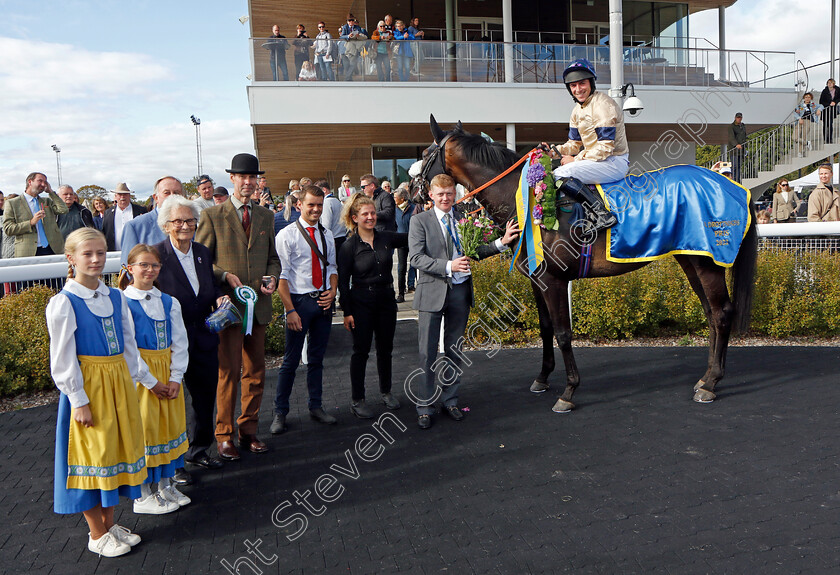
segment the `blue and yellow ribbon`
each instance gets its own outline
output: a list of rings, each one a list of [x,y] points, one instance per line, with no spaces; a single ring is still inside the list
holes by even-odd
[[[533,211],[536,201],[527,182],[527,174],[533,158],[529,157],[522,169],[516,194],[517,221],[521,232],[519,241],[509,271],[513,270],[516,261],[524,246],[527,256],[529,275],[533,274],[544,260],[544,256],[540,226],[535,223],[533,217]]]

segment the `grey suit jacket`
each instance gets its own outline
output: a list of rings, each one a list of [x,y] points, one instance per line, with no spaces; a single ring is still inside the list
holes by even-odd
[[[448,290],[452,285],[451,278],[446,275],[446,265],[449,260],[444,233],[433,208],[412,217],[410,221],[408,242],[410,263],[417,271],[416,289],[413,306],[417,311],[438,312],[444,307]],[[482,259],[500,253],[494,242],[480,246],[477,250],[478,258]],[[472,289],[472,278],[467,280],[471,290],[470,305],[474,304]]]

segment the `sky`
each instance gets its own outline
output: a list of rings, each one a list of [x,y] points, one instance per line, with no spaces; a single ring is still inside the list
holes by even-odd
[[[157,178],[170,174],[187,181],[196,174],[195,129],[189,118],[195,114],[201,121],[203,171],[223,185],[228,179],[224,171],[235,153],[254,151],[246,91],[250,69],[248,27],[237,19],[247,13],[247,0],[180,0],[173,2],[134,0],[127,2],[86,1],[0,0],[0,191],[21,193],[28,172],[44,171],[55,189],[58,182],[53,143],[61,149],[62,182],[77,187],[93,184],[112,190],[118,182],[127,182],[140,198],[147,196]],[[727,48],[772,51],[793,51],[807,66],[829,59],[830,0],[819,0],[793,5],[787,0],[741,0],[727,10]],[[691,16],[689,32],[692,37],[704,37],[718,45],[716,9]],[[827,68],[811,72],[811,89],[823,88]]]

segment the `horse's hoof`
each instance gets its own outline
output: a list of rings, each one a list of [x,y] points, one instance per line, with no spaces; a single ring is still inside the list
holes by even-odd
[[[698,380],[693,389],[694,392],[698,391],[704,384],[705,386],[705,382],[701,379],[702,380]]]
[[[702,403],[711,403],[717,397],[714,393],[704,389],[698,388],[695,392],[693,399],[695,402]]]
[[[549,389],[549,385],[548,382],[540,382],[535,380],[530,387],[530,391],[534,393],[542,393]]]
[[[576,406],[572,402],[566,401],[562,399],[558,399],[554,406],[552,407],[552,411],[558,413],[567,413],[571,411]]]

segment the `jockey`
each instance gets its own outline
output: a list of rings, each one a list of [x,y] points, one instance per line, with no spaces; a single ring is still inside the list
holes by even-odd
[[[558,189],[577,202],[581,203],[595,225],[595,231],[608,228],[618,223],[616,216],[606,209],[602,199],[586,185],[617,181],[625,177],[629,170],[628,147],[621,108],[612,98],[602,92],[597,92],[595,86],[596,75],[590,62],[585,59],[576,59],[563,71],[563,81],[576,103],[570,118],[569,140],[558,148],[552,145],[549,155],[561,164],[553,171]]]

